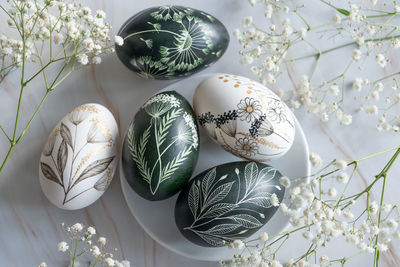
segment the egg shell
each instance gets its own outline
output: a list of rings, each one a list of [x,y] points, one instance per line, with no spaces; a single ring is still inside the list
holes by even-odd
[[[209,66],[219,59],[227,49],[229,42],[229,35],[224,25],[216,18],[202,11],[191,8],[180,6],[160,6],[147,9],[135,15],[125,22],[117,34],[125,40],[122,46],[116,45],[116,52],[120,60],[130,69],[136,72],[143,77],[151,79],[175,79],[185,77],[200,71]]]
[[[127,133],[125,137],[122,155],[122,164],[124,175],[134,191],[145,199],[153,201],[166,199],[177,193],[190,178],[197,162],[199,151],[199,139],[198,128],[194,114],[190,105],[184,97],[174,91],[166,91],[158,94],[149,99],[140,109],[136,114],[130,125]]]
[[[244,159],[249,160],[262,162],[276,159],[282,156],[289,150],[293,143],[295,134],[294,116],[291,111],[281,99],[274,93],[264,86],[250,79],[234,75],[224,74],[213,76],[205,80],[197,87],[193,98],[194,108],[199,124],[214,141],[219,144],[227,151]]]
[[[189,240],[198,245],[208,247],[223,246],[232,241],[249,237],[269,221],[278,208],[270,198],[275,193],[280,202],[283,199],[285,188],[279,184],[279,179],[282,175],[274,168],[264,163],[247,162],[235,162],[223,164],[207,170],[201,173],[191,180],[189,184],[183,189],[177,200],[175,210],[175,218],[177,226],[182,234]]]
[[[101,197],[108,187],[113,178],[118,160],[117,154],[119,138],[119,133],[117,124],[115,119],[110,111],[102,105],[90,103],[75,108],[60,121],[49,136],[41,155],[39,166],[39,180],[43,192],[50,202],[62,209],[71,210],[80,209],[88,206]]]

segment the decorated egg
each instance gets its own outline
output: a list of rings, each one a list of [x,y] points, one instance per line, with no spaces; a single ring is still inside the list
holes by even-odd
[[[223,55],[227,48],[229,43],[229,35],[224,25],[216,18],[202,11],[191,8],[179,6],[161,6],[147,9],[131,17],[121,28],[118,35],[122,37],[124,41],[122,46],[116,45],[116,52],[120,60],[130,69],[136,72],[143,77],[151,79],[173,79],[185,77],[202,70],[218,60]]]
[[[129,184],[135,192],[144,198],[152,201],[165,199],[177,193],[188,180],[191,176],[197,162],[199,151],[199,137],[197,123],[192,109],[190,105],[184,97],[174,91],[169,91],[160,93],[150,98],[140,109],[136,114],[129,128],[125,137],[122,155],[122,163],[124,175]]]
[[[279,97],[266,87],[258,83],[247,78],[234,75],[224,75],[212,76],[204,81],[196,88],[193,100],[195,112],[200,126],[205,129],[208,135],[225,149],[235,155],[248,160],[263,162],[275,159],[281,157],[289,150],[293,143],[295,134],[294,116],[291,111]]]
[[[198,245],[211,247],[227,245],[225,242],[231,242],[236,239],[243,239],[250,236],[268,222],[277,210],[280,202],[283,198],[285,190],[279,183],[279,179],[282,175],[274,168],[264,163],[246,162],[234,162],[220,165],[205,171],[194,178],[184,187],[177,200],[175,210],[175,218],[177,226],[182,234],[189,240]]]
[[[102,196],[111,182],[114,175],[118,159],[117,154],[119,137],[117,124],[113,116],[109,110],[103,106],[98,104],[86,104],[75,108],[60,121],[49,136],[41,155],[39,167],[39,178],[42,190],[45,195],[53,204],[62,209],[73,210],[83,208],[91,204]]]

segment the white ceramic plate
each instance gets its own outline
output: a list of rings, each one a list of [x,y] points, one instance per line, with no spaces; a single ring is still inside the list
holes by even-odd
[[[225,247],[210,248],[199,246],[186,239],[180,232],[175,224],[174,213],[175,202],[179,193],[167,200],[151,202],[141,197],[132,190],[123,175],[122,167],[120,173],[122,190],[129,208],[133,215],[146,232],[156,241],[165,247],[179,254],[193,259],[209,261],[216,261],[229,259],[233,257],[234,251],[230,250]],[[296,118],[295,120],[296,132],[294,143],[292,147],[284,156],[277,160],[267,163],[278,169],[283,175],[294,178],[299,177],[309,176],[310,172],[310,167],[308,159],[309,152],[307,142],[302,129]],[[227,152],[207,136],[205,132],[200,130],[200,152],[199,159],[193,177],[205,170],[214,166],[225,163],[240,160],[239,158]],[[203,74],[179,81],[160,91],[169,91],[174,90],[181,94],[191,103],[195,89],[200,82],[205,79],[214,74]],[[284,216],[278,211],[267,224],[253,235],[257,236],[264,231],[272,235],[281,232],[288,224],[288,217]]]

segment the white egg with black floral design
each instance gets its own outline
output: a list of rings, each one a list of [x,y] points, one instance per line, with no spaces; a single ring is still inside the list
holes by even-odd
[[[291,147],[293,143],[295,134],[294,115],[284,102],[274,93],[269,89],[261,84],[247,78],[239,76],[227,74],[219,74],[211,77],[203,81],[196,89],[193,100],[194,108],[200,126],[205,129],[208,135],[230,153],[245,159],[262,162],[276,159],[284,155]]]
[[[118,126],[114,117],[110,111],[102,105],[96,104],[85,104],[75,108],[62,119],[53,130],[48,139],[42,152],[39,165],[39,178],[41,187],[43,192],[50,202],[62,209],[73,210],[83,208],[91,204],[101,197],[110,184],[114,175],[118,159],[117,155],[119,136]]]

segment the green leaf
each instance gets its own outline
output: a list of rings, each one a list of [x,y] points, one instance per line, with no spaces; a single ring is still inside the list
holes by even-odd
[[[349,11],[345,9],[337,8],[337,11],[342,14],[346,16],[349,16],[350,15],[350,11]]]

